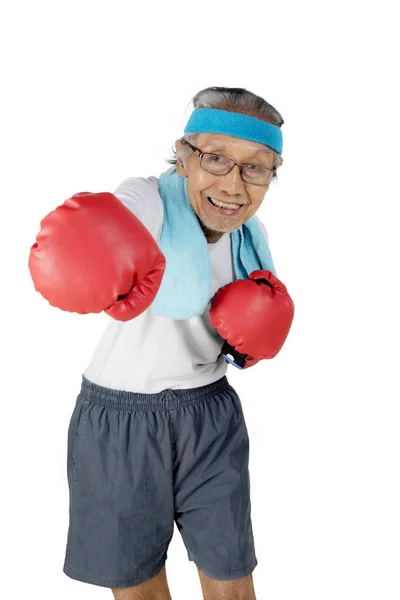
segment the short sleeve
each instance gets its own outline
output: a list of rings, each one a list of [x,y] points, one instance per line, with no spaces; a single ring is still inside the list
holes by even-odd
[[[143,224],[155,239],[159,241],[163,222],[164,212],[162,201],[158,189],[158,179],[155,177],[143,178],[129,178],[123,181],[113,193]]]

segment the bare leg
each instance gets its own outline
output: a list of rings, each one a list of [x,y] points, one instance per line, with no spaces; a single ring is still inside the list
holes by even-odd
[[[198,569],[204,600],[256,600],[252,574],[240,579],[237,579],[229,581],[220,581],[214,580],[208,577],[199,569]]]
[[[171,596],[169,590],[167,581],[165,564],[161,571],[152,579],[140,585],[126,588],[118,588],[112,590],[115,600],[171,600]]]

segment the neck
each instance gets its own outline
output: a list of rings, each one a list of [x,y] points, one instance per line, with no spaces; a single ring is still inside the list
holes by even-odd
[[[212,244],[217,242],[223,235],[223,233],[215,231],[209,229],[199,220],[200,225],[203,232],[206,238],[208,244]]]

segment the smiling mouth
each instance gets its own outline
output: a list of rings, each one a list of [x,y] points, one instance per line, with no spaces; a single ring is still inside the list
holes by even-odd
[[[237,210],[242,206],[241,204],[231,203],[227,203],[219,201],[211,197],[207,197],[208,201],[214,206],[218,208],[220,208],[228,210]]]

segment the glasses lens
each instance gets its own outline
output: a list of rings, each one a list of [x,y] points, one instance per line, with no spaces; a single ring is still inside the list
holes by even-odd
[[[273,174],[271,170],[259,165],[253,165],[244,165],[242,169],[242,176],[244,181],[257,185],[268,185],[270,182]]]
[[[202,168],[208,172],[220,175],[227,174],[233,167],[234,163],[229,159],[221,155],[213,154],[203,154],[201,164]]]

